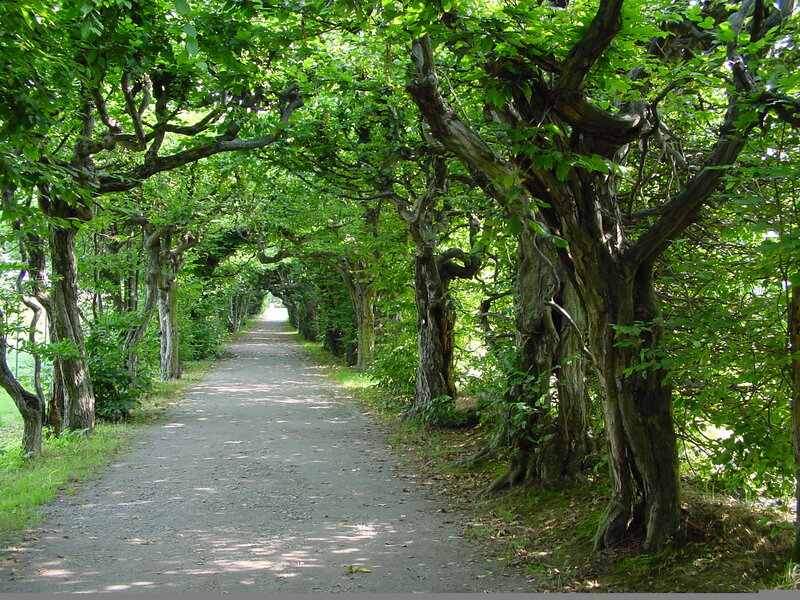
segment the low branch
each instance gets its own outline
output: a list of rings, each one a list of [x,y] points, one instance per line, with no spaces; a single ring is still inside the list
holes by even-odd
[[[563,63],[561,74],[557,79],[553,89],[557,94],[567,90],[576,91],[582,88],[585,79],[591,69],[620,30],[622,26],[622,18],[621,13],[623,0],[601,0],[596,14],[583,36],[570,51]]]
[[[137,145],[140,149],[144,149],[145,141],[145,135],[141,119],[141,115],[137,109],[131,88],[131,71],[128,67],[123,73],[121,81],[121,87],[125,103],[126,110],[132,121],[136,138]]]

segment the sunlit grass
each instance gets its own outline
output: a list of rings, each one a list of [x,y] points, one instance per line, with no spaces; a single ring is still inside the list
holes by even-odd
[[[34,389],[30,382],[33,377],[34,367],[34,362],[32,357],[28,353],[12,351],[8,351],[7,361],[12,371],[28,389]],[[17,408],[13,401],[3,389],[0,389],[0,428],[21,425],[22,421],[21,417]],[[4,447],[0,436],[0,448]]]
[[[308,354],[313,357],[315,361],[326,367],[328,375],[335,381],[341,385],[349,389],[367,389],[376,387],[378,380],[366,374],[360,373],[352,367],[343,364],[342,361],[323,348],[321,343],[308,341],[301,338],[297,335],[296,338]]]
[[[0,428],[8,426],[12,426],[23,423],[19,412],[13,401],[4,390],[0,390]]]

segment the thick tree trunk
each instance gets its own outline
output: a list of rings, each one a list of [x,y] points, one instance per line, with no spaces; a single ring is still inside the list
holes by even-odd
[[[158,307],[161,342],[160,361],[163,380],[175,380],[180,379],[182,374],[180,364],[177,300],[178,296],[177,281],[170,277],[159,285]]]
[[[504,399],[508,406],[499,426],[508,429],[507,437],[512,448],[511,460],[508,471],[492,482],[487,491],[492,492],[525,484],[541,478],[539,459],[542,455],[544,438],[551,445],[555,434],[551,412],[552,396],[551,382],[558,339],[550,305],[559,287],[559,282],[553,264],[541,248],[552,254],[549,244],[529,228],[526,223],[518,238],[514,301],[516,336],[516,359]],[[518,415],[523,410],[521,423]],[[553,477],[548,468],[547,477]]]
[[[42,434],[45,411],[45,405],[37,395],[23,388],[16,379],[8,367],[4,358],[0,367],[0,384],[12,399],[17,407],[23,420],[23,430],[22,445],[23,453],[27,456],[38,456],[42,450]]]
[[[355,282],[349,288],[350,296],[354,307],[357,335],[357,356],[356,369],[363,372],[369,367],[373,360],[375,343],[375,330],[376,324],[374,310],[376,291],[369,285],[365,285]]]
[[[420,248],[415,254],[415,290],[417,313],[418,347],[418,362],[415,399],[408,413],[409,417],[429,420],[436,415],[430,411],[446,410],[446,404],[451,404],[455,401],[456,390],[453,374],[453,360],[455,316],[448,295],[448,280],[442,278],[433,250],[429,248]],[[434,403],[438,408],[434,410]]]
[[[60,343],[68,343],[73,348],[69,353],[61,356],[61,377],[66,397],[66,406],[63,427],[69,430],[93,430],[95,422],[94,411],[94,395],[85,355],[84,337],[80,321],[77,286],[77,270],[74,247],[74,240],[78,230],[73,227],[51,226],[50,244],[52,267],[54,278],[52,296],[52,324]]]
[[[599,527],[595,542],[596,549],[612,547],[631,535],[643,535],[646,551],[656,551],[679,533],[680,519],[678,458],[672,411],[672,391],[667,379],[668,372],[659,363],[661,338],[660,309],[648,270],[641,268],[633,272],[621,265],[618,274],[604,273],[602,286],[595,286],[586,297],[591,346],[602,391],[611,486],[611,499]],[[632,328],[626,332],[619,326]]]
[[[790,293],[788,312],[788,329],[792,386],[791,397],[791,415],[792,439],[794,454],[795,490],[796,512],[796,526],[795,539],[790,558],[794,563],[800,564],[800,287],[792,286]]]
[[[561,315],[561,325],[559,329],[560,341],[557,351],[556,362],[559,366],[556,374],[559,403],[556,436],[553,443],[549,448],[549,454],[556,457],[554,462],[551,458],[543,460],[556,466],[551,475],[572,478],[580,478],[586,456],[589,449],[589,399],[586,387],[587,359],[584,354],[584,335],[587,330],[586,316],[582,301],[578,295],[571,281],[567,280],[562,283],[560,302],[569,317]],[[541,473],[542,479],[549,479],[548,473]]]

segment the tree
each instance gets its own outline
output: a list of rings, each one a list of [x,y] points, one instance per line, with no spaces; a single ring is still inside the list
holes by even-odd
[[[254,14],[233,14],[222,4],[207,5],[202,12],[192,12],[184,2],[174,14],[172,4],[154,0],[135,3],[93,3],[64,7],[51,15],[52,19],[31,27],[30,37],[58,39],[58,44],[50,48],[58,60],[68,65],[68,82],[57,68],[36,78],[34,88],[58,89],[53,104],[71,118],[51,123],[41,146],[25,154],[31,143],[23,136],[12,142],[13,153],[25,156],[31,164],[14,168],[39,174],[30,181],[38,189],[40,210],[51,220],[49,243],[54,274],[51,315],[53,327],[62,342],[71,344],[76,351],[62,357],[60,373],[67,394],[66,429],[90,429],[94,426],[92,388],[85,361],[83,334],[79,318],[74,243],[80,224],[92,218],[94,200],[109,193],[131,190],[148,178],[219,153],[265,147],[279,138],[293,112],[304,103],[296,85],[282,81],[265,64],[257,70],[242,58],[244,49],[279,44],[279,33],[268,39],[265,13],[255,25]],[[245,34],[238,39],[251,41],[234,45],[216,43],[221,22]],[[259,118],[259,112],[271,108],[277,113],[273,120]],[[295,21],[290,14],[279,14],[285,25]],[[31,7],[16,7],[24,13]]]
[[[614,0],[602,0],[592,15],[581,5],[499,9],[493,18],[538,25],[544,36],[562,43],[554,50],[541,46],[534,35],[513,27],[506,31],[491,17],[480,23],[500,38],[484,68],[488,100],[505,113],[511,133],[506,139],[520,185],[538,202],[537,210],[548,229],[567,243],[558,252],[586,307],[590,347],[600,382],[608,446],[612,496],[596,536],[597,549],[613,546],[632,534],[643,532],[647,550],[657,550],[680,531],[678,466],[668,371],[660,359],[662,336],[661,312],[653,285],[653,269],[659,256],[694,222],[737,157],[766,104],[791,113],[792,102],[759,86],[757,74],[770,49],[779,54],[780,29],[792,14],[790,3],[767,9],[763,4],[746,2],[730,13],[711,3],[702,16],[700,6],[689,9],[689,16],[713,31],[714,45],[704,47],[706,36],[694,36],[695,26],[671,34],[666,51],[655,39],[666,25],[684,17],[670,8],[658,15]],[[626,189],[622,175],[632,143],[644,143],[662,127],[664,100],[677,88],[690,88],[684,71],[702,68],[709,104],[720,109],[711,115],[719,127],[717,136],[705,138],[695,172],[664,202],[636,215],[631,208],[647,179],[641,178]],[[476,133],[465,125],[459,129],[467,151],[489,165],[486,172],[503,175],[490,158],[481,155]],[[436,82],[430,56],[420,55],[418,42],[413,53],[418,66],[417,87]],[[434,134],[441,137],[443,114],[432,114],[442,103],[420,106]],[[475,34],[475,24],[455,29],[455,33],[478,46],[485,34]],[[680,53],[687,44],[704,57],[696,61]],[[665,75],[669,78],[656,96],[646,97]],[[622,93],[608,100],[609,81]],[[457,23],[454,12],[440,17],[444,23]],[[564,28],[570,18],[579,25]]]

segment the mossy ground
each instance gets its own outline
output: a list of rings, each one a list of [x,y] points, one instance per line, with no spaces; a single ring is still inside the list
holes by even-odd
[[[696,593],[753,592],[764,589],[800,589],[800,573],[786,562],[793,540],[792,514],[787,510],[747,504],[728,497],[715,496],[689,481],[683,482],[683,512],[687,541],[680,547],[669,547],[656,556],[645,556],[637,545],[593,553],[593,538],[608,498],[605,477],[594,474],[584,483],[568,482],[549,488],[530,486],[487,496],[483,491],[507,466],[503,456],[476,467],[465,467],[462,462],[480,448],[486,433],[479,428],[456,430],[439,430],[405,426],[392,439],[396,449],[420,475],[432,479],[456,508],[464,509],[464,533],[482,541],[494,552],[538,582],[538,591],[559,592],[692,592]]]

